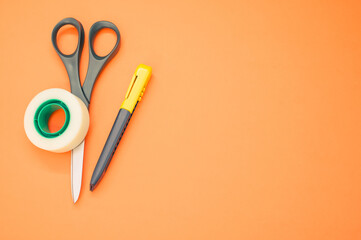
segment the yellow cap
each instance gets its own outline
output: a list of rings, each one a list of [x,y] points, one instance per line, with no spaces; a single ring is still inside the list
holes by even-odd
[[[147,66],[143,64],[140,64],[137,68],[133,76],[125,97],[125,99],[122,104],[121,108],[125,109],[132,113],[136,105],[141,99],[144,93],[146,87],[150,79],[152,70],[151,67]]]

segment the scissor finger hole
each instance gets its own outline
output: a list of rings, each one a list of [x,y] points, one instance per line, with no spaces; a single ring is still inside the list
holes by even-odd
[[[60,28],[57,34],[57,44],[59,49],[63,54],[68,55],[74,53],[77,47],[78,41],[78,33],[77,29],[73,26],[69,24]]]
[[[115,31],[109,28],[103,28],[96,33],[93,43],[93,47],[95,54],[101,57],[104,57],[108,55],[112,50],[116,44],[117,40],[117,35]]]

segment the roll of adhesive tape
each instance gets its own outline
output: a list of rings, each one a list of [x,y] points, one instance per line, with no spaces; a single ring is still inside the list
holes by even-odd
[[[24,126],[26,134],[30,141],[36,146],[45,150],[56,152],[65,152],[73,149],[79,145],[84,139],[87,133],[89,126],[89,114],[86,106],[82,101],[82,100],[71,93],[63,89],[53,88],[41,92],[32,99],[26,110],[24,120]],[[55,111],[61,109],[65,112],[65,122],[61,129],[56,132],[50,132],[48,126],[48,121],[51,114]]]

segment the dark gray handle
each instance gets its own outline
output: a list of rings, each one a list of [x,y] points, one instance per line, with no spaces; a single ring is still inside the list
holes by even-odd
[[[71,92],[78,97],[88,106],[89,102],[85,97],[81,85],[79,75],[79,64],[82,51],[84,43],[84,30],[82,24],[74,18],[65,18],[58,23],[54,28],[52,32],[52,43],[55,50],[63,62],[70,80]],[[78,33],[78,41],[76,50],[71,54],[68,55],[61,52],[58,47],[57,40],[57,34],[61,27],[66,25],[72,25],[77,29]]]
[[[120,34],[118,29],[113,23],[106,21],[99,21],[92,25],[89,34],[89,61],[87,73],[83,86],[83,91],[88,101],[90,102],[91,95],[94,84],[98,76],[104,67],[116,54],[119,50],[120,46]],[[116,33],[117,39],[116,43],[112,50],[105,56],[100,56],[95,53],[93,45],[96,34],[102,29],[107,28],[114,30],[113,31]]]
[[[120,34],[118,28],[113,23],[106,21],[99,21],[92,25],[89,34],[89,61],[87,74],[82,88],[79,75],[79,67],[80,59],[84,43],[84,30],[82,24],[74,18],[65,18],[58,23],[54,28],[52,34],[52,42],[55,50],[63,62],[68,74],[72,93],[81,99],[86,105],[88,108],[90,101],[91,95],[94,84],[99,74],[105,66],[116,54],[119,50],[120,46]],[[78,30],[78,42],[76,50],[71,54],[64,54],[59,50],[57,42],[57,34],[61,27],[67,25],[72,25]],[[105,28],[113,29],[117,36],[117,40],[115,45],[111,51],[105,56],[100,56],[95,53],[93,46],[95,37],[98,32]]]

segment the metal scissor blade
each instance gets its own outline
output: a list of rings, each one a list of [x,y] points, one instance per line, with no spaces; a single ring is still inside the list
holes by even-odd
[[[71,151],[71,186],[73,202],[75,203],[78,199],[80,193],[82,181],[83,158],[84,154],[84,145],[85,141],[84,141]]]

